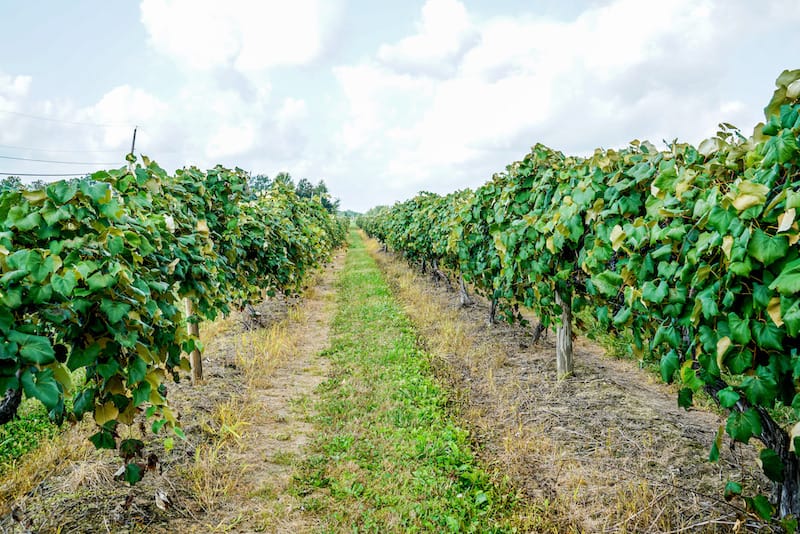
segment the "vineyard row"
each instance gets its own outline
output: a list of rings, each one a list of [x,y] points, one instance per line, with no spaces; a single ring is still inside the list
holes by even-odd
[[[84,179],[54,182],[39,190],[10,189],[0,192],[0,396],[0,424],[12,418],[22,394],[42,401],[54,421],[77,420],[91,412],[98,427],[90,439],[97,448],[118,448],[126,463],[126,480],[136,482],[142,471],[132,459],[142,451],[143,442],[133,438],[119,440],[118,424],[130,424],[142,413],[154,433],[166,428],[181,433],[166,397],[165,382],[190,369],[187,353],[199,364],[200,342],[189,327],[271,295],[298,292],[306,273],[326,260],[345,237],[346,224],[327,211],[318,198],[299,198],[292,187],[277,181],[258,194],[249,191],[246,172],[219,167],[205,172],[190,167],[170,175],[145,157],[126,168],[97,172]]]
[[[529,154],[475,190],[465,190],[442,196],[426,192],[391,207],[376,207],[357,221],[361,227],[412,262],[448,271],[473,285],[509,320],[520,319],[520,306],[533,310],[545,326],[558,324],[558,373],[561,378],[572,373],[571,330],[574,314],[585,307],[607,331],[633,335],[638,356],[657,358],[664,381],[680,383],[679,404],[689,408],[694,394],[703,389],[730,413],[724,430],[734,441],[760,440],[764,446],[760,458],[765,475],[775,483],[770,498],[759,494],[743,497],[749,509],[765,518],[800,516],[800,446],[798,433],[775,422],[774,410],[782,406],[792,409],[792,423],[800,420],[800,228],[796,217],[800,206],[800,70],[782,72],[762,123],[749,138],[725,123],[716,136],[696,146],[673,141],[664,151],[647,142],[635,141],[622,150],[597,149],[590,157],[573,157],[537,144]],[[727,498],[742,494],[742,485],[730,480],[725,489]],[[717,460],[724,431],[720,427],[710,457]]]

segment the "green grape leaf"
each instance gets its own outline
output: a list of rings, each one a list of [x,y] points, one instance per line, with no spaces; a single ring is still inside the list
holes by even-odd
[[[755,409],[751,408],[744,412],[733,412],[729,415],[726,426],[726,432],[736,441],[747,443],[753,435],[760,435],[762,431],[760,417]]]
[[[23,387],[25,394],[30,398],[35,398],[42,402],[47,409],[52,410],[58,406],[62,396],[60,389],[51,369],[44,369],[34,373],[29,370],[22,374],[20,381]]]
[[[769,479],[775,482],[784,482],[784,466],[777,453],[772,449],[766,448],[761,451],[759,455],[764,473]]]
[[[9,340],[19,345],[19,353],[24,362],[40,365],[46,365],[55,362],[55,353],[52,345],[49,339],[45,337],[27,334],[15,331],[11,331],[8,335]]]
[[[751,237],[748,248],[749,255],[767,266],[784,257],[788,251],[789,247],[788,239],[784,235],[774,236],[770,236],[756,227]]]

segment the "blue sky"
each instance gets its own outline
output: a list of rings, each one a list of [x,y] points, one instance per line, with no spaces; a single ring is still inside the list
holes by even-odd
[[[0,17],[4,22],[4,46],[0,48],[0,173],[68,173],[100,168],[89,163],[122,163],[135,124],[140,127],[136,148],[171,171],[185,165],[209,167],[219,163],[269,175],[288,170],[295,178],[324,179],[344,208],[359,210],[408,198],[420,190],[443,192],[480,185],[539,141],[571,154],[586,154],[596,147],[619,147],[634,139],[699,141],[715,132],[718,122],[732,122],[749,134],[760,119],[778,74],[785,68],[800,68],[800,2],[784,0],[695,0],[493,1],[425,0],[418,1],[314,0],[273,1],[145,0],[138,2],[0,2]],[[86,163],[45,163],[8,158],[22,158]]]

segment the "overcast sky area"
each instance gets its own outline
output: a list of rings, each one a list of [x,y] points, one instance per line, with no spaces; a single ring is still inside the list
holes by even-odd
[[[697,142],[715,133],[719,122],[731,122],[748,135],[761,119],[780,71],[800,67],[800,3],[796,0],[590,0],[586,1],[528,0],[317,0],[251,1],[169,0],[52,2],[0,2],[4,38],[0,53],[0,173],[77,173],[123,165],[135,124],[139,126],[135,151],[149,156],[170,172],[189,164],[205,168],[220,164],[270,176],[285,170],[296,179],[324,180],[343,208],[360,211],[406,199],[423,190],[441,193],[480,185],[539,142],[569,154],[589,154],[595,147],[618,148],[635,139]]]

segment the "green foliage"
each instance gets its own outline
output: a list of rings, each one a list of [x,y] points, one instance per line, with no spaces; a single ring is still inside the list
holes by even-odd
[[[195,168],[179,170],[174,177],[146,158],[134,167],[97,172],[84,180],[54,182],[39,190],[7,189],[0,191],[0,393],[21,387],[27,397],[39,399],[49,411],[52,421],[77,420],[90,411],[100,429],[91,439],[100,448],[116,448],[118,424],[130,424],[140,412],[154,420],[153,427],[179,430],[162,384],[168,377],[178,382],[180,369],[189,369],[185,354],[198,344],[187,335],[183,298],[191,299],[199,319],[214,319],[217,315],[278,292],[289,293],[300,291],[304,274],[329,258],[332,250],[344,241],[345,224],[331,216],[318,199],[299,199],[293,189],[276,182],[265,195],[248,194],[246,173],[219,167],[203,172]],[[69,371],[85,368],[87,386],[75,395]],[[137,474],[132,467],[125,477],[134,482]]]
[[[779,403],[795,407],[795,421],[800,418],[798,374],[800,367],[800,228],[796,217],[800,204],[800,99],[800,71],[785,71],[778,80],[776,92],[766,109],[766,122],[748,139],[730,125],[722,125],[717,135],[696,147],[675,142],[660,152],[651,143],[635,141],[622,150],[597,150],[589,157],[570,157],[537,143],[528,155],[476,190],[456,193],[463,202],[425,192],[406,202],[367,214],[357,222],[368,232],[413,261],[440,258],[484,293],[512,310],[521,305],[533,310],[545,325],[558,320],[561,311],[554,304],[556,290],[572,293],[574,313],[587,307],[608,332],[633,332],[635,354],[659,361],[663,380],[680,382],[680,404],[688,406],[698,389],[725,390],[719,401],[735,410],[725,428],[734,440],[762,439],[762,418]],[[768,512],[761,499],[748,501],[761,516]],[[775,462],[767,462],[768,475],[776,476]],[[450,233],[446,246],[439,248],[442,233]]]
[[[15,461],[29,451],[37,447],[40,442],[53,437],[58,430],[49,419],[46,409],[36,401],[25,401],[20,408],[19,417],[0,427],[0,474],[4,473],[9,469],[13,468]]]

